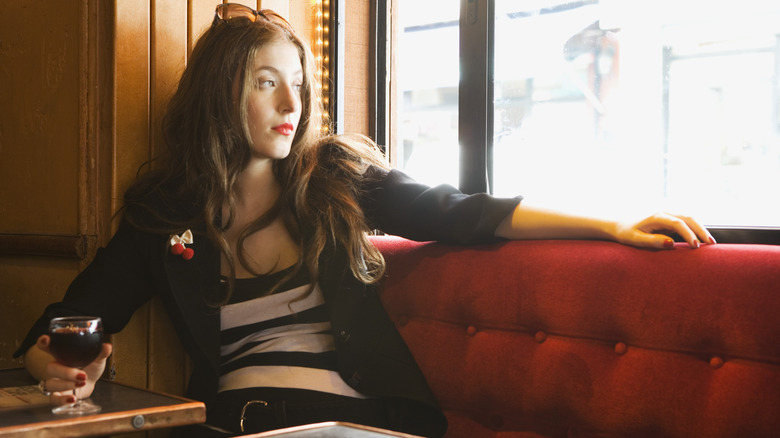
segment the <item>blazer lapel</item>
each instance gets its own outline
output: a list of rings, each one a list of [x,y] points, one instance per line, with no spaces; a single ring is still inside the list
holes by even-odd
[[[219,308],[208,306],[207,297],[213,297],[219,281],[219,272],[220,260],[218,251],[205,234],[197,233],[192,244],[185,245],[194,251],[194,256],[188,260],[179,255],[174,254],[167,247],[164,264],[172,296],[171,318],[179,320],[173,323],[180,328],[180,337],[190,355],[201,357],[191,357],[196,361],[206,361],[211,369],[218,375],[220,347],[220,327]]]

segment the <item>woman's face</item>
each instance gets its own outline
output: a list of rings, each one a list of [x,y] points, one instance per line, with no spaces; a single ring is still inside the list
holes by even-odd
[[[251,85],[248,91],[248,121],[251,138],[252,157],[259,159],[282,159],[288,155],[301,117],[301,92],[303,81],[303,72],[298,50],[294,44],[284,41],[279,41],[266,44],[258,51],[248,73]]]

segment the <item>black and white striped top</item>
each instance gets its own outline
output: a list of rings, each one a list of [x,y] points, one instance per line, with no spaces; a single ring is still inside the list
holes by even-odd
[[[308,294],[310,287],[309,279],[304,270],[280,287],[278,292],[267,295],[273,285],[290,271],[286,270],[270,275],[247,279],[237,279],[234,292],[229,303],[221,309],[221,361],[219,387],[219,392],[264,388],[300,389],[360,398],[364,397],[345,383],[336,370],[337,361],[334,341],[322,293],[318,285]]]

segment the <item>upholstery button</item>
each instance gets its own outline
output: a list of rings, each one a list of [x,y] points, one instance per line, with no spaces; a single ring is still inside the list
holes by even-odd
[[[475,335],[477,331],[476,327],[472,326],[468,326],[467,330],[467,334],[470,336],[474,336]]]
[[[615,354],[622,355],[626,353],[628,348],[626,344],[622,342],[617,342],[614,347]]]
[[[547,338],[547,334],[546,333],[542,331],[539,331],[535,333],[534,337],[535,341],[539,343],[543,343],[546,339]]]
[[[724,360],[719,357],[715,356],[711,358],[709,362],[712,367],[716,369],[721,368],[724,364]]]

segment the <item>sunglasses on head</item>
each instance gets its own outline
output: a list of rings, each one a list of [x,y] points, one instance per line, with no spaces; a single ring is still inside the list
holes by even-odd
[[[262,19],[275,24],[280,25],[288,29],[292,32],[294,31],[292,27],[287,20],[275,12],[269,9],[256,10],[242,4],[224,3],[216,6],[215,16],[212,24],[212,28],[222,22],[232,24],[242,20],[248,20],[248,22],[255,22]]]

